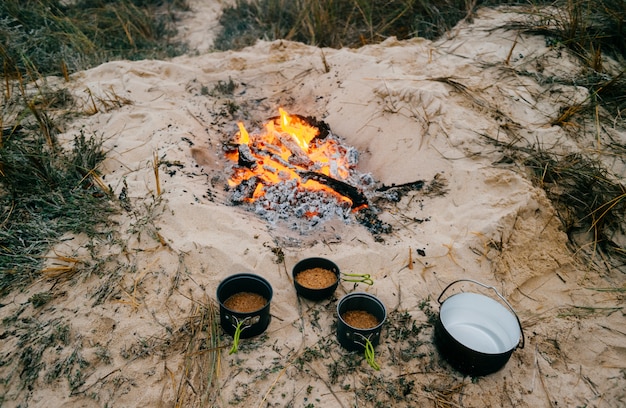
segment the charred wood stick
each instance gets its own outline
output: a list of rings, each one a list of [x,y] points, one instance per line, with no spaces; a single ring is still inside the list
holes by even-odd
[[[304,172],[298,172],[303,179],[310,179],[316,181],[329,187],[336,191],[338,193],[349,198],[352,202],[352,208],[357,208],[364,205],[368,205],[368,201],[364,194],[355,187],[351,185],[321,173],[308,171]]]
[[[378,193],[382,193],[383,198],[389,201],[395,202],[399,202],[403,197],[411,191],[418,191],[423,189],[425,182],[421,180],[400,184],[399,185],[393,184],[389,186],[383,185],[375,190]]]
[[[389,186],[383,185],[374,191],[381,192],[386,192],[384,191],[399,189],[405,191],[417,191],[421,190],[424,186],[425,182],[422,180],[418,180],[416,181],[407,183],[399,184],[392,184]]]

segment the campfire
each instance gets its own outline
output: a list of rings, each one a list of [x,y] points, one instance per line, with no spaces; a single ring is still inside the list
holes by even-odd
[[[436,178],[428,184],[421,180],[407,183],[378,186],[371,174],[359,173],[356,168],[359,157],[358,151],[352,147],[346,146],[331,131],[327,124],[314,118],[289,114],[279,107],[279,115],[268,120],[259,131],[249,132],[242,123],[238,123],[239,130],[225,147],[225,155],[232,162],[228,184],[233,203],[248,205],[259,215],[271,223],[281,220],[290,221],[292,228],[303,230],[311,229],[321,222],[333,218],[339,218],[347,222],[355,219],[375,235],[392,232],[391,226],[378,218],[379,211],[371,202],[399,202],[408,192],[426,189],[438,192],[443,184]]]
[[[239,130],[235,135],[233,141],[226,146],[226,157],[233,162],[232,172],[228,181],[232,194],[231,198],[234,203],[252,205],[257,213],[272,222],[292,217],[308,221],[311,226],[335,216],[346,220],[353,214],[371,213],[367,210],[370,205],[364,191],[373,188],[375,183],[371,175],[359,173],[356,169],[358,161],[358,151],[351,147],[344,146],[338,138],[330,132],[328,125],[313,118],[290,114],[279,108],[279,115],[269,119],[259,131],[249,132],[242,123],[238,124]]]

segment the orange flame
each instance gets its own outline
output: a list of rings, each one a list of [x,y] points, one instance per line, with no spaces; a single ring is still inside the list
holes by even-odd
[[[297,115],[290,115],[279,107],[279,117],[266,122],[263,132],[249,134],[242,123],[238,123],[239,130],[233,139],[237,149],[226,153],[226,157],[239,164],[233,167],[233,173],[229,180],[229,184],[232,188],[256,177],[257,184],[247,201],[254,202],[265,194],[265,187],[290,180],[297,180],[297,187],[313,191],[324,191],[335,196],[338,200],[352,206],[352,201],[329,187],[314,180],[302,178],[301,173],[311,172],[320,173],[338,180],[346,180],[350,173],[350,164],[347,158],[347,150],[333,138],[319,138],[320,130]]]
[[[242,144],[248,144],[250,143],[250,139],[249,135],[242,122],[238,122],[239,131],[238,135],[238,139],[237,143]]]

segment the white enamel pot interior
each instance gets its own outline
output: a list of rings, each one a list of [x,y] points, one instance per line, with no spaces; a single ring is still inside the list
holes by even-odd
[[[485,295],[474,293],[458,293],[451,296],[441,303],[439,317],[435,327],[435,342],[441,354],[454,368],[468,375],[477,376],[489,374],[502,368],[506,364],[515,348],[524,346],[524,337],[519,319],[505,299],[496,291],[499,297],[505,302],[508,307]],[[452,282],[469,281],[491,289],[496,289],[468,279]]]

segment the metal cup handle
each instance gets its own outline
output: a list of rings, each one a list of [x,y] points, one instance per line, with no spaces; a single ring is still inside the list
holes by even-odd
[[[520,328],[521,336],[521,344],[518,344],[518,347],[523,349],[525,345],[525,337],[521,322],[517,314],[511,305],[499,292],[495,287],[484,284],[475,280],[469,279],[460,279],[455,281],[454,281],[444,288],[437,300],[440,305],[444,302],[441,299],[446,291],[452,286],[457,283],[462,282],[470,282],[476,284],[485,288],[493,290],[496,294],[506,305],[511,311],[515,317]]]

